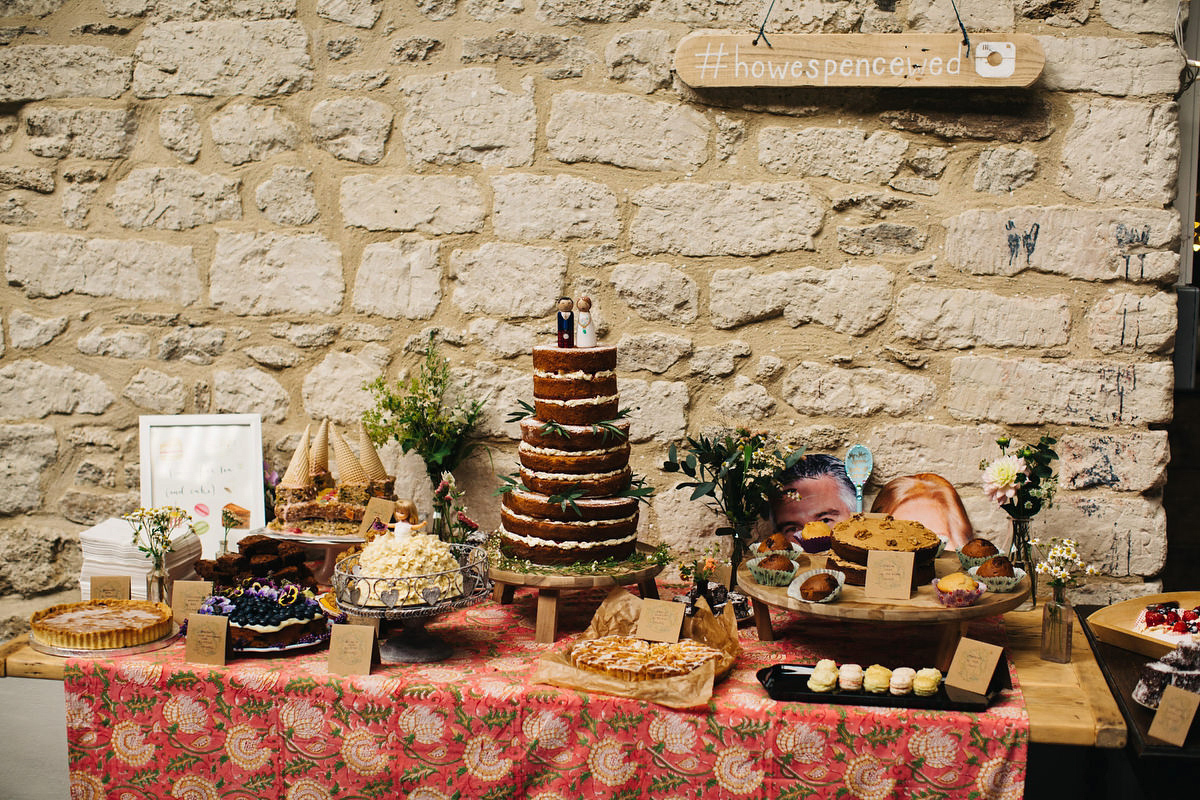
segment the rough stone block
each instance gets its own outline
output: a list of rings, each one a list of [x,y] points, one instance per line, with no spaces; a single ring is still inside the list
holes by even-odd
[[[14,189],[27,190],[43,194],[51,194],[55,188],[54,171],[39,167],[17,166],[5,166],[0,168],[0,191]]]
[[[318,16],[355,27],[367,29],[372,28],[382,13],[382,0],[318,0],[316,10]]]
[[[233,233],[219,231],[210,276],[210,294],[213,305],[227,312],[242,315],[267,315],[277,313],[335,313],[340,310],[345,289],[340,247],[320,234]]]
[[[141,16],[146,13],[156,21],[177,20],[233,19],[264,19],[294,17],[297,10],[297,0],[103,0],[111,16]]]
[[[303,167],[275,166],[270,177],[256,188],[255,197],[256,205],[268,219],[277,224],[296,226],[311,223],[319,214],[319,208],[315,198],[312,171]]]
[[[503,60],[519,66],[535,64],[547,64],[556,67],[556,72],[548,72],[549,77],[562,70],[574,77],[581,76],[584,68],[598,59],[588,49],[587,40],[582,37],[535,33],[510,29],[501,29],[494,34],[482,37],[464,37],[462,44],[462,61],[466,63],[494,63]]]
[[[263,371],[253,368],[218,370],[214,373],[212,408],[215,413],[260,413],[264,421],[282,423],[287,417],[289,406],[288,393],[276,379]]]
[[[811,127],[798,129],[773,126],[764,128],[759,136],[759,163],[772,172],[810,176],[827,176],[844,182],[885,183],[894,177],[902,164],[909,145],[904,137],[896,133],[881,131],[870,133],[862,129],[824,128]]]
[[[314,106],[310,115],[310,124],[314,143],[340,159],[366,164],[376,164],[382,159],[392,126],[393,110],[389,105],[367,98],[359,97],[343,97],[319,102]]]
[[[621,231],[616,194],[604,184],[568,175],[548,176],[509,174],[493,177],[493,225],[498,236],[518,240],[551,239],[562,240],[584,238],[615,239]]]
[[[1079,555],[1084,562],[1096,565],[1102,574],[1117,577],[1136,575],[1146,577],[1157,575],[1164,567],[1167,553],[1166,516],[1160,501],[1149,498],[1090,493],[1084,496],[1066,494],[1057,498],[1053,506],[1039,515],[1047,531],[1070,531],[1079,544]]]
[[[661,487],[650,501],[653,512],[654,522],[648,524],[644,533],[639,531],[639,540],[667,546],[674,557],[685,563],[694,558],[702,558],[706,556],[710,547],[714,545],[728,549],[729,537],[717,537],[714,530],[726,524],[724,518],[707,504],[690,500],[691,489],[674,489],[679,480],[674,480]]]
[[[772,381],[783,374],[783,361],[777,356],[768,354],[760,357],[756,368],[755,375],[756,380],[764,382]]]
[[[618,368],[620,372],[646,370],[660,375],[684,358],[692,354],[694,347],[692,340],[686,337],[658,332],[644,334],[625,334],[617,344],[618,350]]]
[[[908,22],[911,30],[924,33],[959,33],[956,17],[960,19],[969,31],[1009,31],[1013,29],[1015,16],[1012,4],[1008,2],[998,3],[987,0],[959,0],[956,10],[949,0],[913,0],[908,10]]]
[[[1175,46],[1166,44],[1149,46],[1131,39],[1072,36],[1064,37],[1038,36],[1047,60],[1038,82],[1042,88],[1052,91],[1088,91],[1110,96],[1131,97],[1159,94],[1175,94],[1179,89],[1179,78],[1184,60]]]
[[[283,323],[272,324],[269,330],[272,336],[285,339],[294,346],[302,348],[312,348],[325,347],[332,344],[339,330],[339,326],[335,324]]]
[[[0,48],[0,103],[16,103],[56,98],[83,97],[117,98],[129,88],[133,62],[130,58],[117,56],[111,49],[91,46],[17,45]]]
[[[64,4],[65,0],[6,0],[4,5],[0,7],[0,18],[29,16],[44,17],[54,13]]]
[[[638,91],[648,94],[656,90],[671,87],[671,37],[669,31],[653,29],[624,31],[611,38],[605,48],[605,61],[610,79],[628,85]]]
[[[181,378],[143,367],[129,382],[122,391],[122,396],[141,408],[161,414],[179,414],[184,411],[186,396],[184,384]]]
[[[450,260],[451,271],[458,283],[451,298],[463,313],[483,312],[508,318],[535,317],[552,313],[566,277],[567,261],[564,253],[552,248],[523,246],[490,241],[475,250],[453,250]]]
[[[92,486],[113,489],[117,488],[118,461],[113,456],[104,454],[93,455],[89,454],[80,462],[74,477],[75,485]]]
[[[821,229],[825,210],[804,182],[760,183],[701,183],[681,181],[647,187],[634,193],[635,214],[630,226],[631,248],[635,254],[669,253],[691,256],[741,255],[763,255],[776,252],[814,249],[813,236]]]
[[[208,123],[221,160],[235,165],[253,161],[262,161],[276,154],[296,149],[299,142],[299,128],[290,120],[282,109],[276,106],[243,105],[230,106],[213,116]]]
[[[1161,580],[1153,580],[1113,581],[1092,579],[1095,581],[1068,591],[1068,596],[1075,605],[1093,605],[1106,606],[1132,599],[1162,593],[1164,589]]]
[[[1164,423],[1170,420],[1172,407],[1173,371],[1171,362],[1129,364],[1107,361],[1070,360],[1052,363],[1029,359],[1006,359],[984,356],[968,356],[952,359],[946,408],[955,419],[992,421],[1010,424],[1072,424],[1099,427]]]
[[[66,491],[57,504],[64,518],[72,522],[83,525],[94,525],[115,517],[120,517],[136,510],[140,505],[138,492],[105,493],[71,488]]]
[[[874,455],[875,465],[871,482],[880,486],[897,477],[924,472],[931,472],[942,476],[957,487],[977,486],[982,477],[978,466],[983,459],[991,460],[1000,455],[996,440],[1005,432],[1002,427],[994,425],[953,426],[902,421],[872,427],[865,442]]]
[[[474,179],[445,176],[383,175],[377,176],[364,174],[345,177],[341,182],[340,205],[345,224],[377,231],[417,231],[430,234],[470,233],[481,230],[486,213],[482,192]]]
[[[19,309],[13,309],[8,317],[8,335],[11,346],[17,349],[32,349],[46,345],[68,328],[68,318],[64,316],[45,318],[37,318]]]
[[[1071,433],[1062,436],[1055,448],[1060,457],[1059,467],[1060,483],[1065,488],[1077,490],[1101,487],[1123,492],[1145,492],[1162,486],[1166,482],[1168,461],[1170,457],[1167,431],[1143,431],[1127,433],[1080,434]]]
[[[53,428],[44,425],[22,424],[18,425],[0,425],[0,515],[10,515],[31,512],[39,509],[43,499],[41,480],[44,473],[56,460],[58,453],[57,439]],[[6,548],[4,561],[12,561]]]
[[[390,81],[390,75],[384,70],[358,70],[347,73],[341,74],[330,74],[327,78],[327,84],[332,89],[347,91],[371,91],[382,88]]]
[[[923,250],[929,236],[917,227],[892,223],[883,222],[860,227],[848,226],[837,226],[838,247],[841,251],[854,255],[914,254]]]
[[[82,562],[82,555],[77,536],[60,523],[55,527],[36,523],[32,520],[16,520],[0,529],[0,548],[6,555],[0,566],[0,594],[30,596],[39,595],[76,586]]]
[[[660,262],[618,264],[612,271],[612,284],[618,295],[642,318],[651,321],[664,320],[683,325],[695,322],[698,316],[699,288],[695,281],[682,271]]]
[[[429,60],[437,53],[444,49],[444,43],[440,40],[425,36],[415,36],[398,41],[391,47],[391,62],[400,64],[424,62]]]
[[[45,417],[51,414],[101,414],[114,402],[115,397],[100,376],[78,370],[68,366],[57,366],[26,359],[0,366],[0,420],[16,420]]]
[[[937,181],[920,178],[900,176],[889,181],[887,185],[897,191],[925,196],[936,196],[940,191],[940,185]]]
[[[630,442],[637,443],[652,441],[661,442],[679,441],[685,436],[687,428],[687,410],[690,400],[687,384],[683,382],[655,381],[644,381],[636,379],[623,379],[620,386],[622,407],[630,409]]]
[[[391,319],[428,319],[434,314],[441,300],[440,282],[442,273],[438,260],[440,247],[437,241],[412,238],[400,238],[392,241],[367,245],[363,252],[355,283],[352,306],[355,311],[382,316]]]
[[[893,275],[881,266],[865,267],[845,267],[831,270],[809,267],[760,275],[751,267],[714,271],[710,289],[710,322],[714,327],[726,329],[782,315],[793,328],[810,323],[822,324],[841,333],[860,335],[880,324],[886,318],[892,303]]]
[[[1069,195],[1085,201],[1110,201],[1165,206],[1175,197],[1180,148],[1177,105],[1173,102],[1155,104],[1129,101],[1071,98],[1074,120],[1065,137],[1062,149],[1063,178],[1062,188]]]
[[[505,88],[497,81],[495,69],[470,68],[448,73],[407,79],[403,86],[408,111],[403,120],[402,128],[407,154],[412,161],[446,165],[465,163],[478,163],[486,167],[510,167],[527,166],[532,163],[537,127],[532,78],[524,78],[519,94]]]
[[[581,23],[609,23],[622,22],[633,18],[646,9],[649,5],[649,0],[538,0],[536,10],[537,19],[556,25],[571,25]]]
[[[279,370],[295,366],[301,361],[301,354],[294,349],[273,345],[255,346],[246,348],[244,352],[257,363],[268,368]]]
[[[417,0],[417,7],[420,12],[436,22],[447,18],[456,12],[458,0]]]
[[[238,189],[240,180],[218,174],[204,174],[192,169],[177,167],[160,168],[152,167],[135,169],[115,186],[110,204],[119,223],[125,227],[141,230],[148,228],[183,230],[222,220],[239,220],[243,214]]]
[[[1173,33],[1176,19],[1177,4],[1169,0],[1100,0],[1097,5],[1100,17],[1107,23],[1117,29],[1134,33],[1148,33],[1169,34]]]
[[[367,344],[358,355],[339,351],[330,353],[305,377],[302,388],[304,407],[309,418],[316,419],[328,418],[345,425],[356,424],[366,410],[373,406],[371,394],[362,387],[380,375],[386,367],[389,356],[387,351],[379,345]]]
[[[547,146],[551,156],[565,163],[594,162],[642,170],[690,172],[707,162],[711,126],[704,115],[688,107],[626,95],[563,91],[553,96],[547,128]]]
[[[101,325],[93,329],[77,341],[77,348],[80,353],[91,356],[104,356],[127,359],[136,358],[147,358],[150,354],[150,338],[146,333],[125,329],[106,333]]]
[[[935,386],[932,379],[873,367],[855,368],[830,367],[816,362],[803,362],[787,374],[782,385],[782,396],[787,403],[801,413],[864,417],[882,413],[899,416],[925,407],[934,398]]]
[[[1013,191],[1028,183],[1036,175],[1038,163],[1036,154],[1023,148],[1011,148],[999,147],[984,151],[980,156],[973,184],[974,191],[983,191],[1000,194]]]
[[[1174,297],[1166,293],[1139,295],[1120,293],[1105,298],[1092,305],[1087,315],[1089,340],[1094,348],[1104,353],[1170,353],[1173,348],[1178,320],[1177,304]]]
[[[1069,341],[1070,313],[1067,298],[1061,295],[1049,297],[1022,297],[1018,303],[1012,298],[984,291],[961,289],[940,289],[924,285],[914,285],[902,291],[896,303],[896,319],[901,337],[925,347],[937,349],[955,348],[962,349],[980,346],[995,347],[1053,347],[1065,345]]]
[[[740,420],[752,419],[759,422],[773,414],[776,403],[764,386],[751,382],[747,377],[739,375],[734,378],[734,388],[721,397],[714,407],[718,413],[729,419]]]
[[[711,381],[730,375],[736,370],[736,359],[749,357],[752,352],[750,345],[740,340],[733,340],[719,344],[696,348],[688,365],[689,373],[701,376],[702,380]]]
[[[157,355],[160,360],[169,361],[181,360],[192,364],[207,365],[225,351],[226,332],[221,329],[197,328],[180,326],[173,329],[160,340]]]
[[[191,247],[140,240],[89,239],[82,236],[44,233],[14,233],[9,235],[6,257],[6,276],[9,283],[23,287],[28,297],[56,297],[73,292],[85,295],[133,300],[166,301],[189,305],[199,300],[200,282]]]
[[[312,65],[308,52],[308,34],[300,22],[292,20],[237,21],[218,20],[195,22],[166,22],[146,25],[135,53],[137,63],[133,75],[134,95],[145,98],[178,95],[267,97],[311,88]]]
[[[469,322],[468,331],[472,337],[492,355],[501,358],[512,358],[528,354],[538,342],[538,335],[529,328],[486,318],[476,317]]]
[[[159,136],[163,146],[172,152],[181,160],[187,163],[195,163],[202,146],[202,132],[193,107],[189,105],[183,105],[178,107],[163,109],[159,117]]]
[[[110,159],[122,157],[132,146],[136,136],[136,119],[127,109],[34,107],[23,113],[29,152],[39,156],[53,158],[75,157],[91,159]]]
[[[936,147],[917,148],[912,155],[906,158],[905,162],[918,176],[928,179],[936,179],[941,177],[948,163],[948,148]]]
[[[1029,206],[997,210],[972,209],[942,222],[947,229],[944,253],[948,264],[971,274],[1011,276],[1029,269],[1087,281],[1124,280],[1135,282],[1172,282],[1178,267],[1173,252],[1179,236],[1179,217],[1174,211],[1132,208],[1095,209]]]
[[[520,401],[528,402],[530,389],[529,372],[481,360],[474,369],[464,368],[451,369],[451,377],[456,389],[452,394],[452,398],[481,399],[489,397],[478,423],[480,433],[485,436],[519,440],[521,435],[518,423],[505,421],[509,412],[517,408]]]

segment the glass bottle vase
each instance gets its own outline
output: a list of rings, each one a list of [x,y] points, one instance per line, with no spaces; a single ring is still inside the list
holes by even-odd
[[[1017,610],[1027,610],[1035,607],[1037,598],[1037,582],[1036,563],[1034,558],[1030,532],[1032,518],[1012,517],[1011,522],[1012,533],[1008,556],[1014,567],[1022,569],[1029,578],[1031,589],[1031,595],[1027,605],[1023,604]]]
[[[1074,609],[1066,597],[1064,587],[1052,586],[1053,597],[1044,603],[1043,608],[1041,647],[1041,659],[1058,663],[1070,663],[1071,657]]]
[[[157,559],[152,565],[146,576],[146,598],[148,602],[160,602],[170,604],[171,585],[172,580],[162,561]]]

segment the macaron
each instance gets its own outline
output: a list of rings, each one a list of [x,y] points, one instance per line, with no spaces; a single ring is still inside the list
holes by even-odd
[[[912,692],[914,679],[916,674],[915,670],[909,667],[899,667],[892,672],[889,684],[889,690],[892,695],[903,696]]]
[[[829,659],[821,659],[816,665],[813,672],[809,678],[807,684],[810,690],[816,692],[829,692],[837,685],[839,673],[836,663]]]
[[[847,663],[840,666],[838,678],[838,685],[840,689],[847,691],[859,691],[863,688],[864,672],[860,665]]]
[[[881,694],[889,691],[892,670],[877,664],[868,667],[865,672],[864,677],[863,688],[868,692],[876,694]]]
[[[913,684],[914,693],[919,696],[931,696],[937,693],[940,684],[942,680],[942,673],[937,669],[932,667],[928,667],[917,671]]]

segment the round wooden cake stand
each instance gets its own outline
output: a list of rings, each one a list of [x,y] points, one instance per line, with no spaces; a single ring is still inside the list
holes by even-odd
[[[1001,614],[1016,608],[1029,598],[1031,591],[1029,578],[1025,577],[1011,593],[985,592],[975,604],[962,608],[948,608],[939,604],[933,585],[920,584],[909,600],[889,600],[867,599],[864,587],[844,585],[840,597],[832,603],[821,603],[798,600],[788,595],[788,587],[769,587],[757,583],[745,562],[738,569],[738,586],[752,601],[757,631],[761,641],[773,641],[775,637],[769,614],[769,607],[776,607],[814,616],[885,624],[890,623],[924,624],[940,626],[937,666],[944,670],[969,622],[973,619]],[[963,570],[956,555],[937,558],[934,563],[936,578]],[[814,562],[822,561],[821,556],[812,556]],[[820,568],[820,564],[814,563],[813,568]]]
[[[559,600],[563,592],[607,587],[637,585],[643,598],[659,599],[655,577],[666,565],[653,564],[641,568],[615,572],[611,574],[581,575],[566,575],[548,572],[540,573],[536,571],[516,572],[493,567],[488,571],[493,583],[493,599],[500,604],[511,604],[517,586],[537,589],[535,640],[540,643],[553,643],[557,636]],[[653,552],[639,544],[639,552],[646,553]]]

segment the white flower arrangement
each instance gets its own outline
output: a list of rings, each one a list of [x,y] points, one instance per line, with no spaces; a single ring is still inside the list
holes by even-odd
[[[1050,540],[1050,547],[1045,559],[1038,562],[1035,569],[1038,574],[1046,577],[1049,585],[1053,587],[1072,587],[1078,585],[1079,575],[1097,575],[1100,571],[1093,565],[1084,563],[1078,553],[1078,542],[1072,539],[1055,537]],[[1033,539],[1030,543],[1036,547],[1040,547],[1042,543],[1039,539]]]

